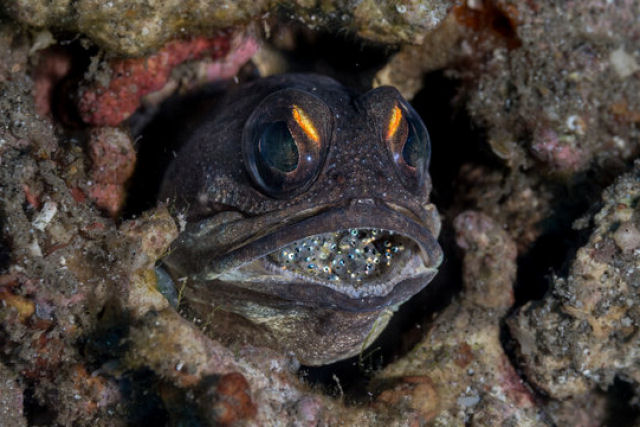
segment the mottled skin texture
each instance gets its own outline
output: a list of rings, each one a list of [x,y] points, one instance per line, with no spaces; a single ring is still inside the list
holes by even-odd
[[[160,201],[168,200],[181,213],[185,213],[188,225],[164,261],[166,268],[178,283],[185,283],[184,296],[188,305],[215,334],[227,340],[237,339],[275,346],[294,353],[304,364],[324,364],[357,354],[383,330],[393,310],[425,286],[436,273],[442,254],[436,240],[440,225],[437,211],[428,201],[432,183],[426,170],[412,181],[397,168],[383,137],[393,106],[405,102],[395,89],[388,87],[375,89],[363,95],[354,93],[330,78],[316,75],[282,75],[263,79],[235,88],[223,97],[188,136],[168,170],[161,188]],[[415,244],[413,263],[396,275],[398,281],[390,290],[376,291],[366,283],[347,289],[274,274],[260,263],[265,255],[306,236],[353,228],[376,228],[394,231]],[[277,104],[285,109],[299,103],[320,133],[320,144],[324,154],[314,175],[298,188],[286,194],[270,195],[253,180],[242,148],[243,132],[247,132],[249,116],[273,115]]]

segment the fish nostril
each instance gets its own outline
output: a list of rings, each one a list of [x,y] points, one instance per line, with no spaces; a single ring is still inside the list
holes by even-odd
[[[334,174],[332,178],[334,182],[335,182],[339,185],[343,185],[346,181],[345,177],[343,175],[339,174]]]

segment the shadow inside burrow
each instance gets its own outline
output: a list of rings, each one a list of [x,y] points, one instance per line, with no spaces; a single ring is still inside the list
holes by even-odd
[[[519,253],[517,262],[518,268],[516,282],[514,288],[515,299],[514,310],[530,301],[541,300],[549,291],[553,276],[567,277],[578,250],[587,243],[594,229],[593,217],[603,207],[602,194],[605,189],[612,185],[620,174],[633,170],[633,160],[599,164],[595,161],[588,170],[575,174],[568,180],[562,180],[552,177],[547,177],[545,182],[552,196],[550,215],[537,224],[540,235],[525,252]],[[578,226],[575,221],[587,218],[582,225]]]
[[[122,214],[122,218],[131,218],[139,215],[144,211],[157,205],[157,198],[165,171],[189,135],[199,123],[211,110],[216,108],[217,102],[232,82],[224,81],[203,86],[196,91],[192,91],[185,94],[175,94],[157,106],[143,106],[127,120],[131,133],[136,142],[137,164],[129,185],[126,202]]]
[[[604,187],[594,188],[594,181],[588,178],[586,174],[580,174],[567,185],[559,183],[548,183],[552,187],[553,201],[550,210],[552,214],[537,225],[541,232],[539,236],[524,253],[519,253],[517,260],[517,275],[514,287],[515,302],[511,312],[531,301],[542,299],[547,293],[554,275],[565,277],[569,274],[569,268],[579,248],[586,244],[593,228],[593,223],[579,229],[573,227],[574,222],[585,214],[593,214],[599,207],[600,192]]]
[[[633,380],[628,381],[620,377],[616,377],[613,382],[606,390],[606,408],[607,416],[603,425],[612,426],[627,427],[638,426],[640,421],[640,405],[636,396],[637,392],[637,386],[634,387]]]
[[[56,410],[52,407],[41,404],[35,393],[35,382],[30,382],[25,385],[23,396],[23,408],[24,416],[29,426],[47,425],[58,416]]]
[[[78,343],[85,360],[88,369],[114,381],[121,396],[120,403],[110,409],[127,420],[128,425],[170,425],[169,421],[172,415],[162,397],[162,388],[167,383],[152,369],[145,367],[132,368],[126,365],[127,355],[131,347],[131,338],[129,334],[132,324],[132,319],[129,313],[122,310],[118,302],[113,301],[106,304],[98,315],[95,329],[81,338]],[[153,310],[145,316],[156,316]]]

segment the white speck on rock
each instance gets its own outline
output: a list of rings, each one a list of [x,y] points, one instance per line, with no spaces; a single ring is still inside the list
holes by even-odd
[[[470,9],[477,10],[483,10],[484,7],[483,4],[482,0],[469,0],[467,1],[467,5]]]
[[[39,230],[43,231],[53,218],[57,211],[57,204],[52,201],[46,201],[42,209],[36,217],[33,222],[33,227]]]
[[[478,404],[481,398],[477,395],[473,395],[471,396],[464,396],[460,397],[457,399],[457,403],[461,406],[466,407],[472,407]]]
[[[187,222],[186,217],[184,213],[180,213],[179,215],[178,213],[177,219],[180,233],[181,232],[183,232],[186,228]]]
[[[566,121],[566,125],[569,130],[579,135],[584,135],[585,131],[585,124],[583,120],[580,116],[576,115],[570,115]]]
[[[640,232],[632,222],[627,222],[620,225],[618,229],[613,233],[613,239],[616,245],[624,252],[630,252],[639,247],[640,247]]]
[[[42,251],[37,240],[34,237],[34,239],[28,248],[30,253],[33,257],[42,257]]]
[[[614,136],[613,139],[613,141],[617,148],[618,148],[622,149],[626,147],[626,143],[625,140],[618,136]]]
[[[614,70],[618,75],[619,77],[624,79],[628,77],[640,69],[640,67],[637,63],[634,57],[626,52],[622,47],[621,47],[613,51],[612,51],[609,57],[609,60]]]

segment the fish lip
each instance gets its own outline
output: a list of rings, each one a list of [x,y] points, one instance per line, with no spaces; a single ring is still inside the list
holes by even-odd
[[[216,274],[241,266],[272,253],[301,239],[311,236],[326,233],[353,229],[376,228],[395,232],[415,242],[429,259],[424,263],[430,267],[439,265],[442,258],[442,252],[435,238],[427,228],[405,215],[385,206],[367,203],[361,204],[352,204],[327,209],[297,222],[280,227],[269,233],[224,254],[211,261],[211,268],[203,278],[215,278]]]
[[[198,271],[198,273],[190,275],[190,279],[202,283],[209,283],[217,288],[222,287],[235,286],[246,291],[268,294],[301,305],[315,307],[331,307],[349,311],[369,311],[399,304],[405,301],[425,287],[435,275],[443,257],[442,251],[433,233],[412,214],[412,218],[382,202],[373,202],[369,199],[355,199],[337,206],[317,209],[313,214],[275,228],[267,233],[222,253],[190,253],[189,248],[180,248],[168,256],[164,263],[183,271]],[[296,281],[234,282],[227,279],[220,281],[220,276],[226,272],[240,269],[296,241],[309,236],[355,228],[375,228],[392,231],[411,240],[420,248],[425,268],[421,272],[398,283],[385,295],[374,295],[355,297],[317,283],[310,283],[303,280]],[[181,259],[190,264],[191,268],[180,267]],[[200,265],[194,269],[193,265]]]

